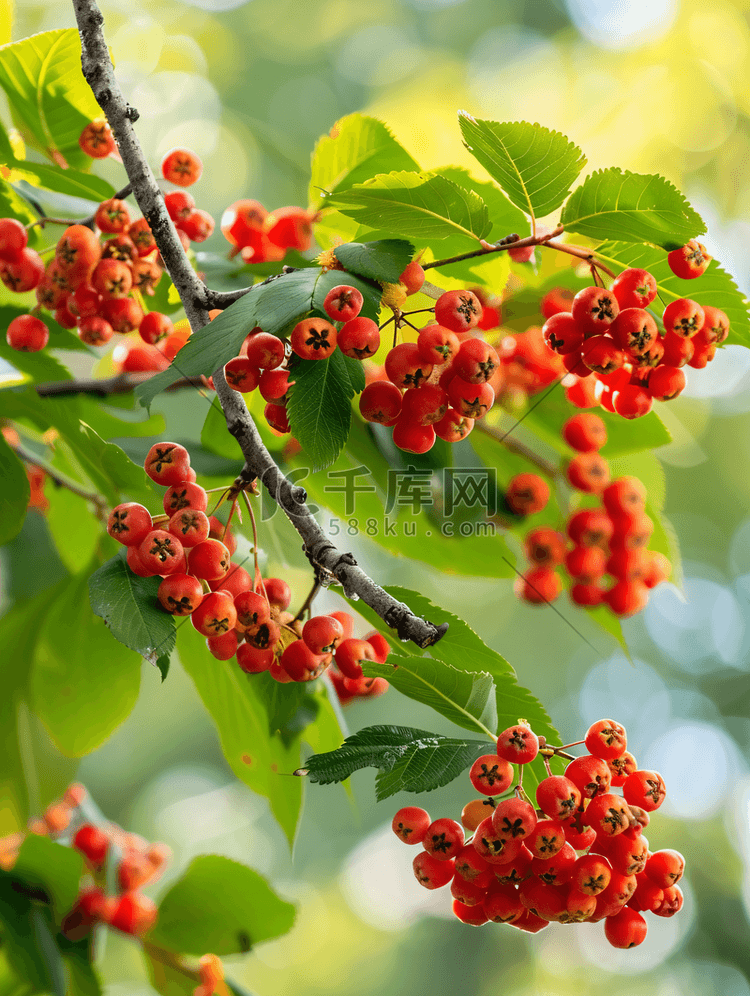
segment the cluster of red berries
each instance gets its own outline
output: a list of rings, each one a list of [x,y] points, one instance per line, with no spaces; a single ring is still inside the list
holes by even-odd
[[[278,682],[311,681],[323,674],[335,660],[331,677],[341,700],[381,694],[387,687],[385,680],[364,678],[360,661],[369,660],[384,663],[390,650],[387,640],[375,632],[360,640],[353,638],[353,618],[346,612],[315,616],[303,623],[288,611],[293,592],[284,579],[253,577],[242,566],[231,561],[237,543],[230,529],[215,517],[207,515],[208,494],[195,480],[187,449],[173,442],[162,442],[150,447],[143,466],[150,479],[167,488],[163,501],[164,513],[153,517],[146,507],[134,502],[121,503],[110,512],[107,529],[110,535],[127,548],[126,560],[131,571],[142,577],[162,577],[157,596],[162,609],[176,616],[189,616],[195,629],[205,636],[209,652],[220,661],[236,657],[240,668],[249,675],[268,671]]]
[[[460,822],[445,817],[433,821],[424,809],[409,806],[398,811],[391,822],[394,832],[404,843],[424,845],[412,863],[415,877],[427,890],[451,885],[454,915],[462,922],[477,926],[491,921],[510,924],[533,934],[553,923],[605,922],[605,936],[614,947],[629,948],[642,943],[648,931],[644,911],[669,918],[682,908],[683,896],[677,884],[684,871],[684,858],[676,850],[651,851],[643,831],[650,823],[650,813],[660,807],[667,793],[660,773],[640,768],[627,747],[625,728],[606,718],[591,725],[583,742],[589,754],[570,760],[563,776],[549,774],[537,787],[535,809],[522,789],[521,778],[507,799],[495,799],[510,789],[515,779],[514,764],[524,766],[541,751],[550,772],[548,758],[568,748],[551,748],[522,721],[499,734],[496,753],[479,757],[468,774],[474,789],[483,795],[464,806]],[[474,835],[466,842],[465,830]]]
[[[302,252],[310,248],[312,241],[312,225],[317,216],[300,207],[292,206],[280,208],[269,213],[259,201],[250,199],[244,199],[231,204],[224,212],[220,224],[221,232],[232,246],[229,257],[240,255],[245,262],[250,264],[282,261],[290,248]]]
[[[94,882],[82,889],[75,904],[63,921],[63,931],[72,941],[86,936],[96,924],[102,923],[128,934],[140,936],[148,932],[156,923],[158,912],[155,903],[140,891],[142,887],[156,880],[162,873],[170,856],[169,848],[162,844],[150,844],[139,836],[125,832],[115,825],[96,826],[90,823],[83,823],[77,830],[72,841],[73,847],[83,854]],[[118,893],[114,896],[107,896],[103,889],[107,859],[120,852],[116,871]]]
[[[653,400],[667,401],[679,396],[687,383],[682,367],[704,368],[715,356],[717,345],[725,341],[729,333],[729,319],[720,309],[685,298],[673,301],[662,311],[660,328],[654,316],[648,309],[658,294],[656,279],[647,270],[630,267],[616,277],[611,289],[591,285],[567,300],[561,295],[544,299],[546,321],[542,331],[548,347],[561,356],[565,369],[577,378],[567,389],[568,399],[578,407],[587,408],[599,405],[626,418],[639,418],[651,410]],[[711,259],[699,243],[691,242],[667,256],[672,272],[684,279],[697,278],[705,271]]]
[[[469,290],[452,290],[444,293],[437,299],[434,310],[435,322],[419,330],[417,341],[397,344],[388,353],[383,368],[372,372],[359,401],[360,412],[366,420],[393,427],[393,441],[400,449],[413,453],[427,453],[438,437],[449,442],[459,442],[471,432],[475,419],[483,418],[495,403],[494,384],[502,374],[500,358],[494,348],[473,332],[478,328],[484,311],[479,296]]]
[[[85,225],[69,225],[56,244],[54,256],[46,266],[38,253],[27,246],[27,229],[13,218],[0,219],[0,278],[8,289],[20,293],[35,290],[38,304],[30,314],[18,316],[10,322],[6,337],[11,348],[26,351],[40,351],[49,341],[49,329],[38,313],[43,309],[52,313],[56,322],[64,328],[75,329],[82,342],[97,347],[110,341],[116,332],[124,335],[138,330],[143,341],[139,347],[144,356],[134,355],[128,369],[164,369],[188,337],[176,332],[169,316],[155,311],[144,313],[142,295],[153,296],[163,273],[154,239],[145,217],[132,220],[126,202],[113,198],[100,204],[94,216],[96,231]],[[214,225],[209,214],[196,208],[190,193],[180,190],[165,193],[165,201],[185,246],[208,237]]]
[[[569,516],[566,527],[567,537],[551,527],[534,528],[525,536],[525,549],[531,570],[516,582],[516,594],[526,601],[537,604],[554,601],[562,591],[562,581],[555,569],[562,565],[573,581],[569,594],[575,605],[590,607],[605,604],[618,616],[629,616],[642,610],[648,602],[649,590],[669,578],[672,564],[662,553],[646,549],[655,525],[645,511],[646,490],[640,479],[623,476],[610,483],[608,462],[597,452],[606,442],[606,427],[599,417],[591,413],[582,413],[569,419],[562,428],[563,438],[577,453],[567,464],[567,478],[572,487],[587,494],[600,494],[603,506],[579,509]],[[528,514],[545,506],[549,496],[549,486],[537,474],[521,474],[511,481],[506,499],[513,511]],[[614,578],[611,587],[604,588],[604,574]]]
[[[154,902],[140,892],[141,887],[159,877],[170,856],[169,848],[161,844],[152,844],[111,824],[100,827],[80,820],[79,809],[87,797],[86,789],[82,785],[72,784],[61,798],[54,801],[47,807],[42,817],[29,821],[28,833],[53,839],[70,838],[70,844],[86,857],[87,869],[76,903],[63,919],[62,930],[72,941],[85,937],[96,923],[102,922],[125,933],[139,935],[147,932],[156,923],[157,909]],[[16,833],[0,838],[0,868],[9,872],[15,865],[25,834]],[[107,857],[116,850],[119,856],[117,871],[118,895],[106,897],[101,887],[104,882]]]

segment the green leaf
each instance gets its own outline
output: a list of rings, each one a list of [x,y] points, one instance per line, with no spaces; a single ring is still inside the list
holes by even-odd
[[[414,255],[414,246],[405,240],[397,239],[388,239],[364,243],[345,243],[334,248],[334,254],[348,272],[353,273],[371,280],[393,283],[398,283],[401,274]]]
[[[98,547],[102,534],[101,524],[92,513],[86,500],[75,494],[67,488],[58,486],[52,481],[48,481],[44,491],[50,505],[45,514],[46,522],[56,549],[64,565],[70,573],[76,574],[90,563]]]
[[[333,751],[309,756],[302,771],[306,773],[312,781],[323,785],[345,781],[354,771],[374,766],[379,772],[376,780],[377,800],[381,801],[399,791],[420,792],[429,791],[447,784],[473,763],[478,757],[487,752],[487,742],[450,738],[413,728],[380,725],[365,728],[346,738],[342,746]]]
[[[72,169],[62,170],[53,166],[14,159],[7,164],[14,172],[13,181],[18,175],[31,184],[58,193],[95,202],[100,202],[112,198],[115,193],[114,187],[108,182],[95,175],[81,172]]]
[[[141,578],[131,571],[122,557],[118,554],[92,574],[88,583],[89,597],[92,611],[103,620],[115,639],[154,663],[160,657],[170,654],[175,645],[175,618],[162,609],[158,601],[158,590],[162,579],[158,577]]]
[[[655,277],[664,306],[679,298],[699,299],[699,303],[719,308],[726,313],[730,321],[730,332],[725,344],[737,344],[750,347],[750,316],[747,299],[738,288],[732,276],[713,260],[704,274],[699,279],[683,280],[673,274],[668,264],[666,254],[659,249],[646,245],[635,245],[621,241],[602,243],[595,251],[596,257],[616,269],[634,267],[648,269]],[[661,316],[661,308],[658,297],[652,308]],[[639,419],[639,427],[643,420]]]
[[[10,967],[18,977],[31,986],[31,992],[65,996],[64,968],[58,951],[54,944],[50,947],[50,912],[34,904],[31,899],[17,890],[17,880],[7,873],[0,871],[0,923],[2,927],[3,952]]]
[[[81,576],[68,583],[41,623],[38,641],[35,648],[30,690],[34,708],[61,752],[67,756],[78,757],[98,747],[130,713],[137,699],[140,685],[140,658],[112,639],[104,624],[94,616],[87,598],[87,577]]]
[[[180,880],[173,885],[159,904],[159,918],[148,940],[178,953],[198,955],[210,951],[219,956],[248,952],[257,943],[280,936],[289,931],[294,923],[295,907],[278,896],[261,875],[239,862],[215,855],[203,855],[194,859]]]
[[[577,233],[595,239],[615,239],[631,243],[649,242],[668,250],[679,248],[691,239],[705,232],[705,224],[678,189],[662,176],[653,174],[639,174],[617,168],[596,171],[572,192],[562,211],[561,220],[567,231]]]
[[[78,895],[80,880],[84,870],[83,856],[72,848],[35,834],[30,834],[25,837],[20,849],[17,860],[12,870],[12,877],[30,888],[42,890],[51,904],[58,925],[74,904]]]
[[[253,676],[245,676],[234,660],[219,662],[207,652],[204,638],[189,624],[181,629],[178,653],[184,668],[193,681],[202,700],[217,728],[223,752],[235,775],[255,792],[269,799],[272,811],[291,845],[294,839],[302,803],[302,786],[296,779],[287,777],[299,764],[299,738],[286,745],[279,735],[268,737],[268,716],[262,700],[253,683]]]
[[[502,558],[510,556],[505,540],[493,523],[480,522],[470,535],[459,535],[460,514],[475,512],[459,504],[450,514],[442,514],[434,507],[432,495],[428,495],[428,504],[416,509],[405,498],[402,504],[393,498],[409,476],[399,465],[393,466],[376,445],[372,429],[359,418],[354,417],[345,449],[334,466],[322,474],[307,474],[296,482],[305,487],[311,500],[332,512],[321,520],[330,534],[343,534],[350,528],[374,541],[395,556],[415,558],[435,568],[453,573],[497,577],[511,577],[514,573]],[[476,482],[480,488],[491,482],[492,473],[481,470]],[[302,474],[303,454],[293,462]],[[411,466],[420,458],[408,455]]]
[[[322,193],[334,194],[366,180],[377,173],[389,172],[395,170],[418,170],[419,166],[394,137],[388,127],[377,119],[356,113],[338,120],[331,129],[330,133],[319,140],[312,155],[309,197],[311,208],[319,208]]]
[[[389,228],[408,238],[420,238],[436,240],[460,236],[464,243],[475,243],[487,235],[491,227],[486,204],[479,196],[436,173],[416,172],[393,172],[379,175],[325,200],[326,206],[333,206],[362,225],[375,229]]]
[[[513,668],[500,654],[488,647],[465,621],[435,604],[420,593],[397,586],[388,586],[385,590],[399,601],[407,605],[417,615],[428,619],[438,625],[444,622],[449,623],[448,633],[429,650],[430,655],[459,670],[471,673],[478,671],[487,672],[492,678],[496,687],[498,732],[515,724],[521,719],[527,720],[538,735],[543,735],[551,743],[560,743],[560,737],[544,707],[529,690],[518,683]],[[362,615],[388,639],[393,639],[393,633],[369,607],[359,601],[354,604],[355,611]],[[527,766],[525,780],[534,786],[546,776],[540,759]],[[403,652],[415,657],[422,653],[415,645],[406,642],[401,648]],[[419,665],[426,661],[420,658]]]
[[[291,376],[295,382],[289,393],[287,413],[292,434],[314,462],[314,471],[333,464],[347,440],[351,423],[351,399],[364,388],[364,374],[361,362],[345,356],[338,348],[328,359],[301,361],[294,365]]]
[[[497,736],[497,713],[496,690],[492,677],[485,672],[459,670],[441,661],[428,658],[405,657],[390,653],[386,664],[362,661],[364,674],[368,677],[384,677],[399,691],[408,697],[432,708],[462,728],[485,734],[491,739]]]
[[[512,233],[517,233],[522,237],[531,234],[529,220],[524,212],[510,201],[503,191],[492,182],[476,180],[464,167],[445,167],[435,171],[458,185],[477,194],[487,205],[492,226],[486,241],[494,242]],[[450,274],[455,272],[451,266]]]
[[[19,533],[24,521],[30,495],[30,487],[28,478],[23,464],[2,435],[0,433],[0,479],[3,483],[0,489],[0,545],[7,543]]]
[[[633,663],[631,654],[623,633],[621,621],[606,605],[600,605],[592,608],[586,608],[583,610],[592,622],[617,641],[631,664]]]
[[[0,179],[0,217],[12,217],[24,224],[36,221],[38,217],[27,201],[5,180]],[[32,246],[38,245],[37,229],[30,229],[29,242]]]
[[[459,114],[459,123],[467,148],[502,188],[514,204],[533,218],[543,217],[559,207],[568,195],[571,185],[583,168],[586,161],[581,150],[560,133],[551,131],[539,125],[525,122],[497,122],[476,119],[462,110]]]
[[[300,320],[314,310],[322,312],[326,294],[342,281],[341,271],[332,270],[324,273],[319,268],[307,268],[282,275],[266,283],[255,285],[252,291],[227,308],[205,327],[193,334],[168,369],[151,378],[137,388],[136,393],[141,403],[148,408],[155,396],[175,381],[185,376],[209,375],[237,354],[246,336],[255,325],[272,334],[283,336]],[[362,314],[373,319],[378,317],[381,288],[353,275],[347,275],[347,283],[361,291],[364,299]]]
[[[79,147],[78,140],[84,127],[102,113],[82,73],[80,40],[76,28],[43,32],[0,47],[0,85],[5,91],[14,116],[25,139],[32,141],[40,151],[48,155],[54,151],[61,153],[70,168],[86,169],[92,162]]]

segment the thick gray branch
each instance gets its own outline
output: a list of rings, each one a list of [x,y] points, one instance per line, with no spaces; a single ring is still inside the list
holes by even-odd
[[[220,302],[225,307],[245,291],[222,294],[208,290],[190,265],[167,211],[163,198],[133,129],[139,113],[127,103],[116,80],[102,28],[104,20],[95,0],[72,0],[81,37],[83,73],[110,124],[136,200],[153,233],[166,268],[179,294],[192,330],[197,331],[209,322],[208,310]],[[258,477],[288,517],[303,540],[303,548],[318,577],[321,571],[341,584],[347,596],[360,598],[405,640],[410,640],[422,648],[437,643],[449,626],[445,624],[438,626],[414,615],[408,607],[390,596],[358,567],[351,554],[340,552],[328,539],[307,507],[304,489],[292,485],[278,467],[263,443],[241,394],[228,387],[222,367],[213,373],[213,380],[230,432],[239,443],[245,462],[240,478],[248,482]]]

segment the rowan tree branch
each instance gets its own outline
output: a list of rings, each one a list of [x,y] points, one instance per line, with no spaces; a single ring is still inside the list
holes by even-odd
[[[35,388],[38,395],[44,397],[57,397],[80,394],[88,394],[100,397],[128,393],[144,382],[155,376],[155,372],[124,372],[105,379],[83,378],[37,384]],[[169,392],[186,387],[205,388],[204,379],[197,377],[186,377],[168,386],[165,391]]]
[[[139,113],[127,103],[116,79],[102,28],[104,19],[95,0],[72,0],[81,40],[83,73],[111,127],[136,201],[151,229],[168,273],[179,295],[192,330],[196,331],[209,323],[208,309],[227,298],[209,290],[193,270],[166,209],[164,200],[133,129]],[[213,380],[230,432],[237,440],[246,463],[239,478],[248,482],[258,477],[288,517],[302,539],[305,553],[312,566],[325,572],[338,582],[349,598],[360,598],[404,639],[426,648],[437,642],[447,630],[448,624],[438,626],[417,616],[405,605],[389,595],[360,569],[351,554],[340,552],[329,540],[306,505],[306,492],[288,481],[264,445],[242,396],[227,385],[222,366],[213,373]]]

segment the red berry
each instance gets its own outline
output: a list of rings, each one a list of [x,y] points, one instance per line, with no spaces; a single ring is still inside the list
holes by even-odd
[[[611,773],[607,763],[602,759],[592,755],[585,755],[571,761],[565,769],[565,777],[574,783],[580,791],[584,799],[591,799],[598,795],[608,793],[611,783]]]
[[[36,251],[26,247],[12,262],[0,261],[0,278],[5,286],[14,293],[23,293],[34,289],[39,285],[45,274],[44,262]],[[70,290],[72,285],[68,282],[64,290]]]
[[[401,412],[402,404],[402,394],[398,387],[389,381],[375,381],[365,387],[360,396],[359,406],[361,414],[367,421],[380,423],[387,426],[394,425]]]
[[[179,221],[178,226],[178,231],[183,231],[191,242],[201,243],[207,240],[213,233],[215,226],[214,218],[206,211],[202,209],[195,209]]]
[[[476,327],[482,315],[482,305],[478,298],[473,292],[466,290],[452,290],[444,293],[437,299],[435,306],[435,316],[437,323],[457,333],[467,332]]]
[[[380,346],[380,334],[377,324],[371,319],[364,317],[355,317],[345,323],[338,333],[338,346],[345,355],[358,360],[363,360],[377,352]]]
[[[581,793],[575,783],[564,776],[550,775],[537,785],[536,797],[539,808],[551,819],[561,821],[573,815],[581,803]]]
[[[330,658],[314,653],[302,639],[294,641],[286,646],[282,653],[279,661],[280,665],[294,681],[302,682],[311,681],[317,678],[325,669]]]
[[[144,567],[154,574],[169,574],[179,569],[184,569],[185,561],[185,553],[181,542],[171,533],[161,529],[157,529],[149,532],[138,547],[138,555]]]
[[[630,821],[630,815],[627,803],[622,797],[609,793],[605,793],[592,798],[582,817],[582,822],[594,829],[599,836],[605,837],[614,836],[623,832],[628,828]]]
[[[393,832],[405,843],[410,845],[422,843],[432,822],[428,813],[423,808],[411,806],[400,809],[394,816],[392,822]]]
[[[137,503],[130,502],[118,505],[111,511],[108,519],[107,530],[110,536],[126,546],[138,546],[152,529],[152,517],[145,507]]]
[[[499,734],[497,744],[497,752],[498,756],[508,761],[518,764],[530,763],[537,755],[539,748],[539,740],[528,725],[521,723],[506,729]]]
[[[293,351],[303,359],[314,360],[326,359],[334,352],[337,342],[337,333],[335,327],[328,321],[318,318],[308,318],[298,323],[294,328],[290,336],[290,341]]]
[[[524,840],[536,827],[538,820],[536,812],[531,804],[515,796],[498,803],[491,815],[493,828],[500,836],[504,836],[511,840]]]
[[[331,321],[349,322],[360,314],[364,301],[361,292],[355,288],[345,284],[338,285],[328,292],[324,300],[323,307]]]
[[[605,507],[610,516],[621,514],[632,516],[637,512],[642,512],[645,506],[646,490],[640,479],[632,477],[621,477],[608,486],[602,494],[602,500]]]
[[[200,177],[203,169],[202,164],[197,155],[189,150],[181,148],[177,148],[170,151],[163,159],[161,165],[162,176],[168,181],[182,187],[188,187],[197,181]]]
[[[695,279],[704,273],[712,259],[707,253],[703,245],[694,240],[690,240],[686,245],[669,253],[667,259],[668,264],[673,273],[681,279]]]
[[[453,361],[453,370],[456,376],[471,384],[480,384],[489,380],[500,362],[497,354],[493,348],[482,340],[474,338],[468,338],[462,343],[458,352]]]
[[[705,313],[698,303],[690,299],[681,298],[670,303],[665,309],[663,315],[663,322],[666,333],[670,332],[686,337],[691,337],[697,334],[703,327],[705,320]]]
[[[531,531],[526,535],[524,543],[527,559],[532,563],[538,566],[553,567],[561,564],[565,556],[566,546],[565,536],[550,527],[542,527]]]
[[[635,308],[645,309],[655,298],[658,290],[656,280],[649,271],[639,268],[630,268],[621,272],[615,279],[612,287],[612,291],[617,299],[621,310]]]
[[[312,240],[312,223],[316,216],[299,207],[290,206],[277,209],[267,215],[263,223],[264,232],[272,245],[287,249],[294,249],[302,253],[310,248]]]
[[[457,376],[453,376],[448,386],[448,395],[452,407],[462,415],[475,419],[482,418],[492,408],[495,397],[493,388],[487,383],[470,384]]]
[[[108,122],[101,120],[96,120],[85,126],[78,140],[80,146],[84,153],[93,158],[105,158],[118,150]]]
[[[114,330],[110,324],[105,319],[98,316],[92,316],[79,319],[77,323],[77,333],[81,341],[88,345],[95,346],[103,345],[110,341],[114,334]]]
[[[630,616],[642,611],[648,600],[648,589],[638,580],[630,579],[617,582],[605,595],[605,602],[616,615],[624,617]]]
[[[606,426],[600,417],[592,413],[583,413],[569,418],[563,426],[562,431],[563,439],[574,449],[580,452],[592,452],[600,450],[605,444],[607,440]]]
[[[581,349],[584,342],[584,331],[574,317],[566,312],[559,312],[548,318],[542,329],[544,340],[550,348],[561,355],[568,355]]]
[[[413,421],[407,413],[399,417],[394,426],[393,441],[397,447],[407,452],[419,454],[429,451],[434,444],[436,436],[435,428],[431,425],[421,425]]]
[[[432,371],[432,365],[425,362],[416,343],[401,343],[391,349],[385,361],[385,369],[389,380],[400,388],[417,387],[428,378]]]
[[[566,475],[571,486],[583,492],[598,494],[608,485],[610,477],[608,462],[596,452],[581,452],[569,461],[566,468]]]
[[[7,343],[13,349],[26,352],[38,352],[46,346],[49,340],[49,332],[45,323],[38,318],[29,314],[16,316],[8,325],[6,336]]]
[[[542,567],[531,571],[514,582],[514,590],[517,596],[532,604],[540,604],[554,601],[560,594],[562,590],[562,582],[553,569]]]
[[[172,574],[162,580],[158,590],[158,599],[164,609],[171,614],[180,616],[189,615],[199,606],[203,598],[203,591],[200,581],[192,575],[181,574]]]
[[[584,739],[586,748],[590,754],[606,761],[619,757],[625,752],[627,745],[627,737],[625,729],[622,725],[609,719],[602,719],[592,724],[587,731]]]
[[[418,882],[427,889],[433,890],[447,885],[453,878],[455,864],[453,860],[439,860],[428,852],[423,851],[416,855],[413,861],[413,870]]]
[[[279,578],[269,578],[264,580],[263,584],[267,598],[271,604],[276,606],[279,610],[284,611],[289,607],[292,597],[292,592],[290,587],[287,582]]]
[[[305,623],[302,633],[302,638],[310,650],[317,655],[332,653],[344,638],[343,625],[336,619],[328,615],[314,616]]]
[[[639,807],[648,812],[654,811],[660,807],[666,796],[666,788],[662,776],[657,772],[649,770],[637,770],[628,776],[623,785],[623,794],[627,802]]]
[[[204,512],[191,508],[185,508],[176,512],[169,520],[168,531],[177,537],[185,548],[192,548],[208,539],[210,530],[210,524],[208,518]]]
[[[134,298],[121,298],[117,299],[107,299],[102,302],[102,315],[109,323],[116,333],[126,334],[138,329],[143,318],[143,312],[139,303]]]
[[[608,375],[621,368],[626,360],[626,355],[610,336],[600,335],[595,335],[585,342],[582,353],[583,362],[587,368],[601,375]]]
[[[675,885],[682,877],[684,871],[685,861],[683,856],[677,850],[664,849],[651,853],[646,861],[645,872],[649,879],[663,889],[667,889]]]
[[[571,311],[573,317],[586,335],[597,335],[608,331],[619,311],[619,305],[617,299],[612,291],[594,286],[590,286],[578,292],[573,299]]]
[[[458,442],[465,438],[471,431],[474,425],[474,419],[468,417],[450,407],[446,413],[440,421],[434,424],[434,428],[437,436],[442,439],[448,442]]]
[[[642,943],[647,933],[647,923],[640,913],[628,907],[623,907],[619,912],[605,920],[605,935],[610,944],[615,947],[628,949]]]
[[[195,208],[195,201],[191,194],[184,190],[177,190],[175,191],[169,191],[164,194],[164,200],[167,211],[171,219],[177,223],[182,221],[188,217]]]
[[[611,325],[610,334],[619,347],[635,357],[641,356],[646,353],[658,337],[658,329],[655,321],[647,311],[637,307],[622,309]]]
[[[529,515],[543,510],[549,501],[550,493],[549,485],[538,475],[531,473],[521,473],[510,480],[506,492],[506,501],[511,510],[517,514]]]
[[[725,341],[729,334],[729,328],[730,324],[727,315],[719,309],[708,305],[703,305],[704,317],[704,324],[701,332],[706,335],[709,342],[713,342],[719,344]]]
[[[429,825],[422,842],[425,850],[437,860],[445,861],[455,857],[464,845],[464,831],[460,824],[450,818],[440,818]]]
[[[603,509],[583,509],[573,514],[568,521],[567,528],[568,535],[575,544],[583,546],[604,546],[612,536],[613,528],[611,519]]]
[[[204,596],[201,602],[195,609],[191,615],[191,621],[196,630],[207,637],[218,636],[233,630],[237,621],[237,616],[233,599],[229,593],[220,589]]]
[[[461,344],[459,338],[454,332],[437,324],[431,324],[422,328],[418,335],[417,344],[420,356],[425,362],[431,365],[441,365],[450,361],[459,351]]]
[[[425,271],[417,261],[413,259],[405,268],[399,278],[399,282],[405,285],[408,297],[419,291],[423,285],[425,280]]]
[[[487,755],[480,756],[473,764],[469,772],[469,777],[474,788],[479,792],[489,796],[502,794],[509,788],[513,781],[514,773],[512,765],[507,761],[497,755]]]
[[[92,867],[97,868],[103,867],[109,846],[109,837],[93,824],[85,823],[78,829],[73,839],[73,847],[84,855]]]
[[[148,476],[157,483],[165,486],[176,485],[186,480],[189,467],[189,455],[187,450],[181,445],[171,442],[160,442],[151,447],[144,462],[144,468]]]
[[[174,330],[174,326],[170,318],[166,315],[156,312],[151,312],[143,316],[138,329],[141,338],[146,342],[153,345],[170,335]]]
[[[0,218],[0,260],[7,262],[15,262],[27,245],[28,237],[26,228],[17,220],[12,218]]]
[[[156,922],[158,915],[158,911],[154,902],[143,894],[136,892],[125,892],[119,897],[113,910],[107,921],[110,926],[125,933],[140,936],[148,932]]]
[[[595,896],[604,891],[609,884],[612,876],[612,869],[609,861],[604,855],[589,853],[578,858],[572,870],[571,879],[571,886],[589,896]]]
[[[224,544],[217,539],[209,538],[190,549],[188,556],[189,572],[197,577],[211,581],[223,578],[228,572],[230,565],[230,552]]]
[[[472,840],[472,845],[480,856],[491,865],[501,865],[510,862],[517,856],[524,844],[521,837],[514,839],[511,834],[504,829],[500,831],[496,830],[493,824],[492,817],[488,816],[478,826]]]
[[[660,365],[653,370],[649,380],[649,391],[656,400],[664,401],[671,400],[679,395],[684,389],[686,385],[685,373],[678,367],[674,366]]]
[[[549,819],[545,820],[539,820],[534,828],[525,839],[525,844],[533,856],[537,858],[550,858],[562,850],[566,842],[564,828],[560,821]]]

